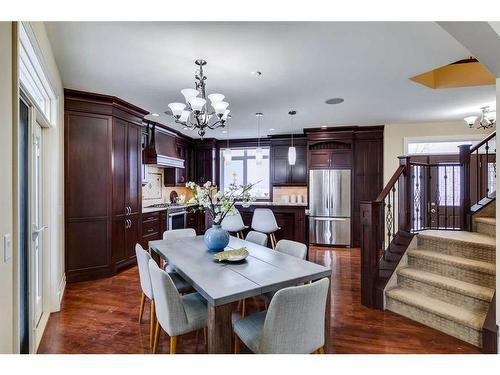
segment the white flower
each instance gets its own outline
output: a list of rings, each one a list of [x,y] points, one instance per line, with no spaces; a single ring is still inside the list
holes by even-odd
[[[211,185],[211,181],[207,181],[203,186],[204,186],[204,188],[208,189]]]

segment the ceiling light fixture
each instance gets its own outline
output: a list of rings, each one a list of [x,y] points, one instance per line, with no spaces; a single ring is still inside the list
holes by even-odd
[[[263,113],[259,112],[258,112],[255,114],[258,120],[258,143],[257,148],[255,153],[256,161],[256,165],[260,165],[262,164],[263,154],[262,149],[260,146],[260,121],[262,116],[263,118]]]
[[[492,110],[491,111],[489,106],[481,107],[481,116],[469,116],[464,118],[464,121],[468,124],[471,129],[475,127],[478,129],[488,129],[496,126],[496,111]]]
[[[170,103],[168,106],[171,110],[176,123],[180,123],[191,129],[197,129],[199,135],[203,139],[207,128],[213,130],[217,128],[225,126],[229,114],[228,103],[224,101],[225,96],[219,93],[214,93],[207,96],[205,83],[207,77],[204,75],[203,68],[207,63],[204,59],[199,59],[194,62],[199,67],[195,73],[195,89],[188,88],[181,91],[185,99],[186,103]],[[207,97],[210,101],[211,107],[207,102]]]
[[[331,105],[339,104],[345,101],[344,100],[343,98],[332,98],[327,100],[326,99],[325,103]]]
[[[159,114],[157,113],[152,113],[151,116],[158,117],[159,117]]]
[[[291,125],[290,127],[292,132],[291,133],[291,145],[288,150],[288,161],[289,165],[295,165],[296,159],[296,149],[293,145],[293,117],[297,112],[293,110],[289,112]]]

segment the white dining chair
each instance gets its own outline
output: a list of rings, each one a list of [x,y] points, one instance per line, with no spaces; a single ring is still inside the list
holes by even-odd
[[[324,355],[325,337],[325,319],[327,296],[329,285],[328,277],[313,283],[294,287],[288,287],[277,291],[267,311],[262,312],[237,320],[233,325],[235,336],[235,353],[240,353],[240,339],[253,353],[268,354],[305,354],[318,352]]]
[[[222,229],[223,229],[231,233],[236,233],[236,237],[243,239],[243,231],[249,227],[244,224],[240,213],[237,209],[234,214],[230,214],[226,215],[222,221],[221,225]]]
[[[199,330],[207,327],[208,317],[208,310],[205,301],[199,293],[192,293],[180,296],[169,274],[163,270],[151,259],[148,264],[153,292],[155,296],[155,310],[157,319],[155,329],[153,349],[153,353],[156,353],[158,345],[160,332],[160,326],[170,337],[170,354],[176,354],[177,340],[178,336]]]
[[[272,210],[268,208],[255,208],[252,219],[251,228],[256,231],[269,235],[271,243],[271,247],[275,250],[276,243],[276,239],[274,233],[281,228],[277,224],[275,217]]]
[[[266,234],[260,232],[254,231],[249,231],[245,239],[247,241],[266,247],[268,239]]]

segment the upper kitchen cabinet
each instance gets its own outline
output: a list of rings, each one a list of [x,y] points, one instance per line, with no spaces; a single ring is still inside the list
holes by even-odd
[[[326,131],[318,131],[315,129],[311,130],[307,129],[307,141],[308,149],[309,169],[351,169],[352,165],[352,156],[353,140],[354,134],[352,130]]]
[[[307,154],[306,139],[303,137],[294,138],[294,145],[296,148],[296,161],[295,165],[290,165],[288,161],[288,150],[291,141],[289,135],[285,138],[281,137],[271,139],[270,148],[270,162],[271,184],[274,186],[303,186],[307,185]]]
[[[201,140],[196,140],[194,146],[194,172],[195,182],[199,184],[203,184],[208,181],[210,181],[217,184],[218,180],[217,178],[218,172],[218,164],[217,141],[214,139],[205,139]]]
[[[139,241],[141,205],[141,127],[143,117],[147,112],[116,97],[69,90],[65,90],[65,269],[68,282],[73,282],[111,276],[122,266],[134,261],[134,244]]]

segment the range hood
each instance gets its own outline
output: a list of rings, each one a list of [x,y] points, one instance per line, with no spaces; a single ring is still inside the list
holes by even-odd
[[[146,122],[147,137],[146,138],[146,144],[143,151],[143,163],[145,164],[168,168],[184,168],[185,160],[178,157],[176,145],[176,134],[162,128],[156,127],[156,123],[152,122]]]

